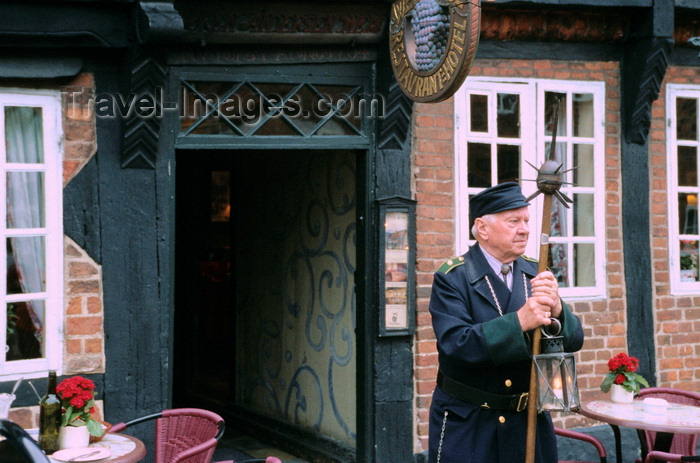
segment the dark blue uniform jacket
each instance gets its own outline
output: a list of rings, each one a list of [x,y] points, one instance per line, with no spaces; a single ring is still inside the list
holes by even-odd
[[[528,391],[531,365],[531,333],[523,333],[516,314],[531,293],[530,281],[537,273],[537,262],[521,257],[514,262],[512,293],[492,270],[477,244],[464,255],[448,261],[435,273],[430,304],[433,327],[436,335],[440,369],[442,373],[466,385],[495,394],[510,395]],[[429,463],[436,463],[440,453],[440,463],[524,463],[527,423],[527,409],[521,412],[489,409],[452,397],[437,387],[434,392],[430,412],[429,441]],[[557,463],[556,440],[548,413],[539,413],[537,424],[536,463]],[[572,352],[579,350],[583,343],[583,330],[579,320],[562,301],[563,310],[560,318],[565,351]],[[491,288],[499,300],[502,316],[498,310]]]

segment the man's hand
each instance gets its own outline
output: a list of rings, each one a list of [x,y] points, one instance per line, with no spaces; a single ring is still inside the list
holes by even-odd
[[[558,294],[558,284],[553,274],[549,270],[541,273],[531,280],[532,294],[523,307],[517,311],[520,324],[523,331],[528,331],[536,328],[542,325],[548,326],[551,322],[550,317],[559,318],[561,314],[562,308],[561,301]]]

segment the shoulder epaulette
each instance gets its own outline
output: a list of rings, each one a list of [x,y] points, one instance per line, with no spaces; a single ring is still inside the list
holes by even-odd
[[[538,263],[538,260],[527,256],[526,255],[522,255],[522,257],[526,260],[531,262]]]
[[[443,263],[438,269],[438,272],[446,274],[455,268],[459,267],[465,263],[464,256],[456,256]]]

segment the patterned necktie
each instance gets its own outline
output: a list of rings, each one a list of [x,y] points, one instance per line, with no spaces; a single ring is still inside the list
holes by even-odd
[[[502,264],[501,270],[501,274],[503,282],[508,286],[507,281],[507,275],[511,270],[511,268],[509,264]]]

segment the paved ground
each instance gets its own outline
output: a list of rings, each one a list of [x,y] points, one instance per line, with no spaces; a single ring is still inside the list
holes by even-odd
[[[268,456],[275,456],[281,459],[283,463],[308,463],[307,461],[293,456],[278,449],[272,448],[251,437],[242,435],[228,435],[227,432],[218,444],[212,461],[217,462],[232,460],[235,462],[251,458],[264,458]]]
[[[220,442],[212,461],[217,462],[228,460],[240,461],[249,458],[263,458],[267,456],[275,456],[279,458],[285,463],[309,463],[308,461],[295,457],[278,449],[274,449],[251,437],[240,435],[225,435]],[[584,442],[558,437],[559,459],[568,460],[572,459],[581,460],[598,461],[597,453],[592,445]],[[615,451],[614,438],[611,428],[607,425],[600,425],[587,428],[576,429],[578,430],[593,435],[603,442],[608,454],[607,462],[615,462]],[[624,463],[632,463],[640,453],[639,442],[636,430],[621,428],[622,451],[624,458]],[[700,455],[700,443],[697,450]]]

